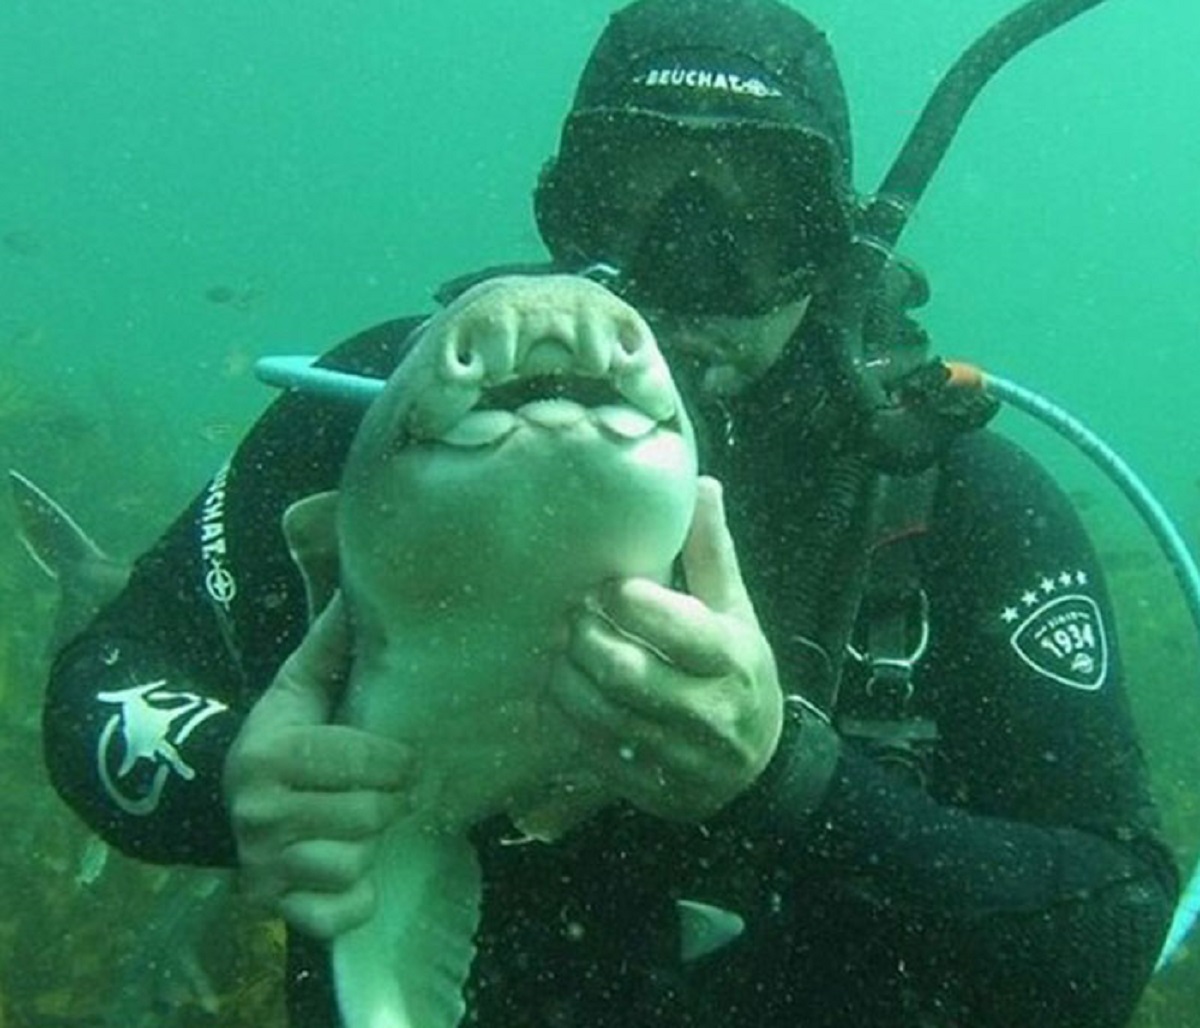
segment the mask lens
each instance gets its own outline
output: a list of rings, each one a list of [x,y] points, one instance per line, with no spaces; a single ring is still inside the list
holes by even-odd
[[[634,226],[624,267],[625,278],[631,299],[655,308],[686,314],[759,314],[793,297],[780,295],[780,287],[786,279],[784,235],[790,228],[782,224],[771,230],[772,221],[754,217],[703,177],[686,177],[666,191],[644,223]]]
[[[568,184],[567,229],[580,259],[613,263],[622,272],[620,289],[633,304],[686,314],[757,315],[806,293],[817,268],[848,233],[845,212],[829,187],[829,150],[821,140],[794,132],[770,132],[754,125],[696,131],[671,123],[621,125],[619,132],[610,124],[575,126],[560,158],[560,174]]]

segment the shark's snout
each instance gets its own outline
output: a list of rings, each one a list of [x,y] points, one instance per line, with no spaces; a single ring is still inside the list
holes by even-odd
[[[638,333],[624,332],[573,316],[567,311],[551,309],[528,313],[518,326],[501,317],[470,323],[440,339],[442,375],[447,382],[477,385],[495,385],[512,377],[545,374],[574,374],[593,377],[629,374],[656,349],[652,337]]]
[[[660,429],[680,431],[682,409],[665,362],[651,335],[623,336],[617,332],[602,332],[588,326],[550,324],[518,333],[498,327],[431,340],[442,349],[433,356],[434,380],[413,399],[407,422],[407,438],[467,448],[495,445],[523,425],[562,430],[587,420],[615,439],[641,439]]]

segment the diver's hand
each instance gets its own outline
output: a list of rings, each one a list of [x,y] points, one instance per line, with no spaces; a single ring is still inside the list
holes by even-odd
[[[223,786],[238,848],[241,886],[250,897],[305,933],[327,940],[367,920],[375,908],[375,895],[368,872],[382,831],[404,811],[414,772],[410,751],[398,743],[349,727],[327,723],[349,668],[349,634],[339,593],[312,627],[247,717],[226,759]]]
[[[641,810],[670,820],[691,821],[711,816],[753,783],[772,757],[781,733],[783,701],[773,656],[746,592],[725,520],[719,483],[702,477],[692,527],[682,555],[691,596],[643,579],[631,579],[602,588],[598,604],[588,604],[574,619],[567,651],[552,675],[551,692],[564,714],[579,730],[586,754],[610,787]]]

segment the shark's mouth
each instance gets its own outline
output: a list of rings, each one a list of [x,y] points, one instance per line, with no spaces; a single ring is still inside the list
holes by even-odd
[[[436,442],[465,450],[498,445],[519,429],[530,427],[563,431],[588,422],[614,441],[634,441],[646,438],[658,431],[682,431],[674,404],[643,403],[621,391],[611,377],[555,373],[542,375],[517,376],[498,384],[484,387],[471,407],[463,416],[436,436]]]
[[[531,369],[526,361],[503,352],[490,368],[481,360],[464,369],[457,358],[420,382],[411,401],[399,404],[387,432],[392,453],[411,446],[443,444],[466,449],[496,445],[522,427],[562,430],[586,422],[615,441],[638,441],[658,432],[684,434],[685,416],[662,355],[642,353],[620,360],[604,355],[582,363],[569,355],[567,367]],[[274,357],[257,361],[256,372],[265,382],[342,402],[373,406],[385,391],[389,380],[318,366],[312,357]],[[401,388],[412,388],[413,382],[396,383]]]
[[[515,411],[527,403],[544,400],[563,399],[575,402],[585,407],[598,407],[604,405],[622,404],[627,402],[609,378],[572,374],[545,374],[514,378],[506,383],[485,388],[474,410],[489,409]]]

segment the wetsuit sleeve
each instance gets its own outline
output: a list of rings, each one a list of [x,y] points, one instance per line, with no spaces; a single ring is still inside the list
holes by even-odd
[[[230,866],[237,855],[220,785],[225,756],[248,710],[270,683],[277,668],[301,640],[307,624],[304,587],[292,563],[280,528],[283,513],[296,499],[335,487],[345,453],[362,413],[358,407],[287,394],[275,401],[232,456],[136,566],[124,591],[60,652],[52,668],[43,715],[44,754],[53,784],[84,821],[120,850],[144,860]],[[414,323],[406,320],[384,324],[345,343],[324,362],[360,372],[387,374]]]
[[[942,739],[928,790],[894,776],[843,740],[834,773],[815,813],[808,779],[813,742],[831,731],[800,713],[793,716],[772,767],[739,816],[746,827],[770,825],[800,881],[819,881],[849,909],[866,910],[873,938],[849,943],[887,954],[873,966],[903,969],[895,990],[919,996],[921,1008],[979,1028],[1004,1025],[1101,1026],[1125,1024],[1152,970],[1175,901],[1177,886],[1172,860],[1162,843],[1126,698],[1111,610],[1100,567],[1075,513],[1047,475],[1027,455],[989,435],[957,451],[945,469],[926,567],[934,640],[916,685],[933,702]]]

